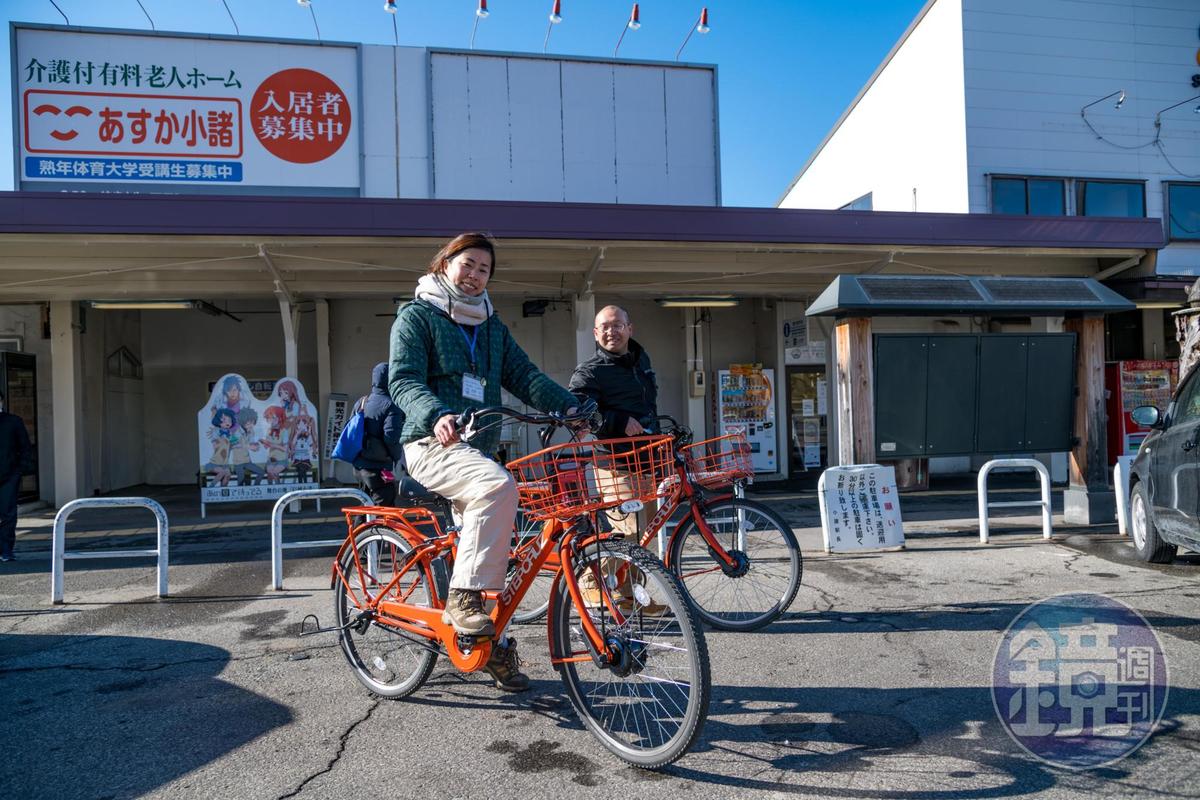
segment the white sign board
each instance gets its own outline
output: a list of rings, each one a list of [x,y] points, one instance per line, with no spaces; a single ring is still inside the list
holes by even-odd
[[[315,187],[356,191],[360,185],[358,51],[353,46],[324,46],[212,38],[16,27],[12,70],[16,99],[17,188],[35,184],[95,188],[119,183],[122,187],[171,185],[174,192],[190,187]]]
[[[331,393],[328,400],[327,415],[327,425],[323,447],[323,459],[327,461],[332,459],[332,452],[347,421],[348,407],[349,403],[347,395],[343,393]]]
[[[317,458],[318,417],[316,407],[308,400],[300,380],[288,377],[278,379],[268,399],[258,400],[251,394],[249,383],[241,375],[230,373],[215,381],[207,403],[199,409],[197,416],[202,504],[254,500],[274,500],[291,490],[320,488],[320,465]]]
[[[848,552],[862,550],[904,547],[904,537],[894,468],[874,464],[833,467],[823,472],[819,481],[818,494],[825,548],[825,552]]]

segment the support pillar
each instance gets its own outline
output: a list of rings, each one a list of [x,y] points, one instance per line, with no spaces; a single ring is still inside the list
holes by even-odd
[[[331,390],[331,363],[329,309],[328,301],[324,299],[316,299],[315,304],[317,374],[317,409],[322,418],[328,413],[329,397]],[[325,478],[332,477],[332,460],[322,459],[320,475]],[[322,456],[326,447],[331,445],[322,441]]]
[[[838,441],[838,465],[873,464],[876,460],[875,445],[872,338],[870,318],[847,318],[837,320],[835,327],[836,349],[835,380],[837,397]]]
[[[693,397],[691,392],[692,376],[693,371],[705,372],[705,365],[703,359],[704,341],[704,331],[699,319],[700,309],[682,308],[681,313],[685,343],[684,379],[682,386],[684,417],[681,423],[693,430],[695,442],[709,437],[708,428],[708,412],[707,393],[716,390],[709,388],[701,397]]]
[[[594,295],[589,294],[575,299],[573,303],[573,310],[575,321],[575,339],[576,365],[592,357],[596,351],[596,344],[593,331],[596,312]]]
[[[283,297],[278,298],[284,334],[285,358],[285,373],[287,377],[298,378],[298,352],[297,347],[298,325],[298,310],[289,300]]]
[[[1104,321],[1102,317],[1086,317],[1064,320],[1064,330],[1075,333],[1077,338],[1076,382],[1077,388],[1074,425],[1075,444],[1070,454],[1069,465],[1069,486],[1064,495],[1064,518],[1069,523],[1090,525],[1115,521],[1115,494],[1108,485],[1105,400],[1104,395]]]
[[[50,306],[54,469],[54,504],[59,506],[78,498],[83,490],[83,474],[84,460],[82,444],[83,417],[82,408],[83,385],[78,305],[75,301],[51,301]]]

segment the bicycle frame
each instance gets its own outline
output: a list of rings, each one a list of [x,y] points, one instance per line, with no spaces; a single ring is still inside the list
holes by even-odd
[[[442,532],[436,518],[424,508],[350,507],[343,510],[349,520],[358,515],[371,515],[376,519],[351,527],[334,560],[331,583],[335,589],[339,579],[348,591],[354,591],[339,568],[343,552],[352,547],[356,536],[368,527],[382,525],[402,536],[412,548],[402,565],[402,571],[373,595],[363,589],[368,605],[360,611],[373,615],[376,622],[441,644],[454,666],[464,672],[478,671],[487,664],[492,645],[491,640],[474,641],[465,649],[460,646],[458,633],[442,620],[442,603],[434,602],[432,608],[404,603],[412,590],[399,600],[383,599],[393,590],[407,568],[415,561],[434,599],[441,600],[431,566],[435,559],[456,554],[457,530]],[[537,540],[519,549],[517,569],[501,591],[484,591],[484,599],[496,602],[489,614],[498,632],[504,630],[537,575],[553,556],[559,565],[573,563],[576,554],[605,535],[596,532],[586,516],[567,523],[554,519],[546,521]],[[589,647],[589,654],[563,654],[558,645],[552,622],[548,617],[548,632],[553,664],[611,658],[613,654],[602,631],[587,613],[579,613],[580,623]],[[564,583],[571,601],[578,610],[586,608],[581,590],[572,570],[563,570],[560,565],[556,570],[556,592],[560,581]],[[592,571],[596,586],[600,587],[604,605],[615,625],[621,625],[626,620],[594,565]],[[361,587],[372,567],[363,565],[356,554],[354,567]],[[419,529],[431,525],[437,530],[433,537]]]

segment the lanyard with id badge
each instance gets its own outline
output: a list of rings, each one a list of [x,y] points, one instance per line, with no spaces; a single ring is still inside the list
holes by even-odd
[[[479,326],[472,328],[472,335],[468,337],[465,326],[458,324],[468,348],[470,371],[462,375],[462,397],[480,403],[484,403],[484,389],[487,378],[477,375],[477,363],[475,357],[475,353],[479,330]]]

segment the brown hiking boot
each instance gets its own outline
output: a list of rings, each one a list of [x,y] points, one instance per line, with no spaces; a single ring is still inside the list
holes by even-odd
[[[517,644],[515,639],[509,638],[506,646],[498,642],[494,642],[489,660],[484,668],[494,680],[496,688],[510,692],[519,692],[527,690],[530,684],[528,676],[520,671],[521,662],[517,653]]]
[[[442,615],[443,624],[452,625],[458,633],[471,636],[493,636],[495,632],[494,624],[490,617],[483,611],[482,592],[475,590],[451,589],[447,596],[446,606]]]

